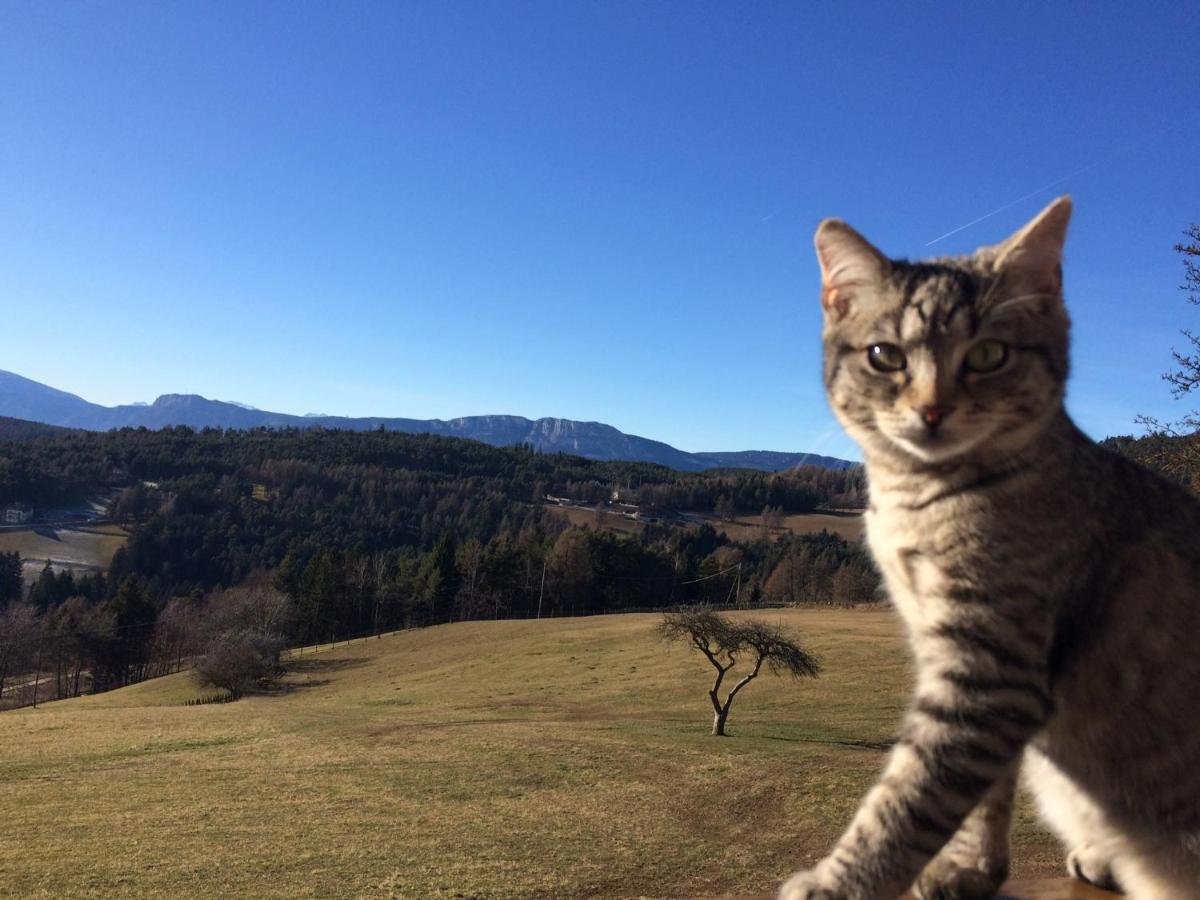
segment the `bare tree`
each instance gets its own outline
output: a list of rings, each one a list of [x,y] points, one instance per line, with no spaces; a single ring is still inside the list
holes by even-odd
[[[35,608],[28,602],[11,603],[0,615],[0,696],[2,696],[7,678],[14,674],[25,674],[33,664],[34,656],[34,648],[38,641],[40,624]]]
[[[70,670],[72,666],[79,669],[84,651],[83,635],[90,604],[85,596],[76,595],[68,598],[58,605],[48,610],[43,619],[46,642],[47,657],[53,660],[55,695],[56,699],[66,697],[71,689]]]
[[[555,543],[548,558],[548,573],[549,581],[547,596],[553,598],[552,603],[560,613],[568,611],[571,616],[585,611],[593,590],[594,572],[586,532],[577,528],[569,528],[561,533]]]
[[[372,558],[366,554],[354,558],[351,567],[351,579],[356,591],[356,611],[352,631],[358,632],[366,620],[366,612],[370,595],[376,593],[378,585],[374,580],[375,569],[372,563]]]
[[[733,522],[736,515],[736,510],[733,498],[728,494],[722,494],[717,499],[714,506],[714,515],[720,520],[726,522]]]
[[[1152,455],[1154,462],[1189,485],[1194,491],[1200,491],[1200,413],[1193,411],[1184,415],[1178,422],[1166,423],[1149,416],[1138,416],[1136,420],[1151,432],[1166,436],[1168,440],[1162,441]],[[1187,348],[1182,352],[1172,347],[1172,352],[1177,368],[1163,374],[1162,378],[1171,385],[1171,392],[1178,400],[1200,388],[1200,336],[1188,328],[1180,331],[1187,341]],[[1187,302],[1200,307],[1200,224],[1192,224],[1184,233],[1186,240],[1173,247],[1183,258],[1184,280],[1179,289],[1187,294]]]
[[[281,672],[280,657],[288,635],[294,626],[295,612],[292,602],[286,595],[266,585],[253,585],[229,589],[213,596],[209,601],[206,612],[207,636],[204,653],[196,663],[196,674],[201,681],[227,690],[236,698],[255,685],[268,683]]]
[[[1188,340],[1190,352],[1180,352],[1173,349],[1172,353],[1178,368],[1166,374],[1162,377],[1172,385],[1172,391],[1178,398],[1200,387],[1200,337],[1187,328],[1181,332]],[[1190,304],[1200,306],[1200,261],[1200,224],[1193,224],[1184,232],[1188,242],[1178,243],[1174,249],[1182,255],[1185,272],[1184,282],[1179,289],[1187,293],[1187,300]],[[1200,426],[1200,420],[1193,412],[1185,421],[1194,429]]]
[[[375,587],[372,602],[371,627],[378,638],[380,636],[386,585],[387,585],[391,568],[388,557],[382,553],[376,553],[371,558],[372,580]]]
[[[832,602],[836,605],[849,605],[872,602],[877,599],[876,594],[877,583],[868,572],[850,565],[842,564],[833,574],[831,585]]]
[[[459,589],[459,618],[470,618],[477,614],[476,609],[484,551],[482,543],[476,537],[471,537],[458,548],[456,563],[463,577]]]
[[[761,516],[761,523],[763,530],[769,534],[782,528],[783,522],[783,510],[781,506],[772,506],[768,505],[763,508]]]
[[[764,665],[774,674],[796,677],[818,677],[819,661],[815,655],[803,649],[782,629],[759,620],[734,621],[708,608],[698,607],[666,613],[657,630],[662,639],[670,641],[685,641],[702,653],[716,670],[717,674],[709,693],[714,712],[712,731],[713,736],[724,736],[726,723],[734,698],[748,683],[759,675]],[[720,693],[725,677],[741,660],[751,667],[728,691],[723,700]]]
[[[196,610],[197,602],[185,597],[172,597],[160,613],[156,622],[152,654],[159,674],[180,670],[185,656],[190,656],[197,652],[199,618]]]

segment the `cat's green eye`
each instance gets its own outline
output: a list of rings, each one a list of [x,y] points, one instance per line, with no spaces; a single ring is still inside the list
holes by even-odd
[[[1008,348],[1005,343],[995,340],[985,340],[976,344],[968,351],[963,364],[968,370],[979,373],[985,373],[998,370],[1008,360]]]
[[[868,361],[871,366],[878,371],[891,373],[902,370],[906,367],[906,358],[902,350],[896,346],[891,344],[882,343],[869,346],[867,353]]]

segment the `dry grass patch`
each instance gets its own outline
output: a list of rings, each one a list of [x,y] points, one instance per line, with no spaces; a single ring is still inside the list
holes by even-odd
[[[862,539],[864,528],[861,512],[816,512],[788,515],[783,518],[781,528],[773,531],[768,535],[762,530],[761,515],[739,515],[730,523],[710,515],[701,518],[733,541],[751,542],[767,536],[776,541],[783,534],[814,534],[825,530],[839,535],[847,540],[856,542]],[[629,519],[611,510],[598,517],[594,510],[571,507],[545,507],[567,519],[572,525],[599,528],[627,534],[637,534],[644,525],[640,521]]]
[[[761,677],[736,701],[725,740],[709,737],[708,663],[681,647],[666,647],[653,636],[657,615],[456,624],[353,643],[306,656],[283,692],[224,705],[184,707],[181,701],[200,692],[185,673],[104,695],[0,715],[0,809],[7,826],[0,837],[0,891],[23,896],[154,896],[675,897],[767,892],[776,879],[824,854],[876,774],[906,700],[909,664],[900,630],[888,610],[770,612],[825,658],[823,678],[803,684]],[[1057,872],[1058,854],[1044,833],[1022,822],[1018,874]]]
[[[117,525],[100,525],[57,529],[45,528],[0,531],[0,552],[18,552],[34,576],[47,559],[52,560],[56,569],[63,569],[72,565],[107,569],[117,549],[125,545],[129,532]]]
[[[825,531],[838,535],[851,542],[857,542],[863,538],[864,525],[861,513],[853,512],[815,512],[783,516],[781,528],[772,532],[771,537],[776,540],[783,534],[813,534]],[[731,540],[747,542],[756,540],[764,536],[761,515],[739,515],[731,522],[724,522],[712,516],[709,521],[717,531],[725,533]]]

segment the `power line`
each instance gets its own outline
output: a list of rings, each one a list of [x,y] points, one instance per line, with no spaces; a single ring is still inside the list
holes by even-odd
[[[739,562],[715,573],[687,581],[679,582],[680,586],[698,583],[704,581],[714,578],[732,571],[741,569],[743,563]]]

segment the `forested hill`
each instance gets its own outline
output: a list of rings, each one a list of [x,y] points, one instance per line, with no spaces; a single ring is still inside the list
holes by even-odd
[[[69,429],[37,422],[0,416],[0,442],[13,441],[23,441],[38,437],[50,437],[67,433]]]
[[[406,418],[315,415],[300,416],[257,409],[237,403],[209,399],[195,394],[164,394],[153,402],[106,407],[0,369],[0,416],[10,416],[67,427],[100,430],[128,427],[161,428],[182,425],[194,428],[298,428],[321,427],[354,431],[383,430],[468,438],[497,446],[528,445],[542,452],[566,452],[592,459],[654,462],[686,472],[733,466],[778,471],[798,465],[817,465],[844,469],[855,465],[845,460],[805,452],[741,451],[695,453],[681,450],[663,442],[625,433],[605,423],[546,417],[533,420],[514,415],[487,415],[423,420]]]
[[[274,585],[295,612],[288,640],[307,642],[373,630],[473,618],[576,615],[699,602],[860,602],[873,600],[877,579],[861,545],[831,534],[762,534],[751,543],[734,543],[708,523],[682,524],[677,510],[790,513],[863,503],[863,472],[807,467],[774,474],[750,469],[687,474],[647,463],[605,462],[429,435],[308,429],[195,432],[182,428],[71,433],[0,444],[0,504],[20,500],[41,509],[100,494],[109,497],[109,514],[132,531],[107,572],[84,575],[46,570],[27,593],[20,586],[20,559],[0,553],[0,617],[29,638],[21,645],[34,654],[41,635],[52,635],[64,668],[94,672],[96,687],[127,683],[188,654],[195,623],[212,620],[215,591],[248,583]],[[629,535],[598,527],[606,516],[628,512],[630,505],[610,505],[613,492],[649,519]],[[548,496],[596,506],[587,526],[573,526]]]
[[[838,470],[810,467],[775,474],[752,470],[723,470],[718,473],[679,473],[655,464],[593,461],[560,454],[541,454],[524,447],[499,448],[468,440],[380,431],[353,432],[318,429],[192,430],[183,427],[153,431],[74,432],[5,445],[0,456],[0,503],[17,500],[43,507],[102,492],[114,494],[112,517],[134,526],[128,550],[117,562],[121,574],[136,573],[155,583],[157,592],[176,593],[238,583],[255,570],[272,571],[290,552],[304,560],[321,550],[374,554],[404,549],[421,555],[445,539],[457,545],[472,538],[486,545],[499,537],[551,543],[566,526],[542,506],[547,494],[595,505],[618,491],[623,502],[637,502],[646,510],[727,510],[758,513],[768,506],[784,512],[805,512],[824,505],[861,505],[865,490],[860,469]]]
[[[534,501],[549,493],[588,502],[607,498],[613,489],[625,489],[625,497],[635,497],[639,488],[652,492],[656,503],[682,509],[711,510],[721,494],[730,494],[738,509],[758,511],[765,504],[782,506],[786,511],[805,511],[832,500],[851,505],[861,501],[862,479],[860,468],[795,467],[783,473],[730,469],[701,473],[682,473],[654,463],[592,460],[572,455],[539,453],[526,446],[497,447],[466,439],[392,432],[303,429],[200,430],[178,427],[157,430],[129,429],[101,432],[42,429],[32,422],[17,442],[0,445],[0,502],[16,499],[41,505],[88,492],[182,479],[217,479],[247,493],[256,485],[275,493],[309,477],[324,484],[335,473],[354,471],[369,478],[417,477],[442,482],[489,478],[513,500]]]

